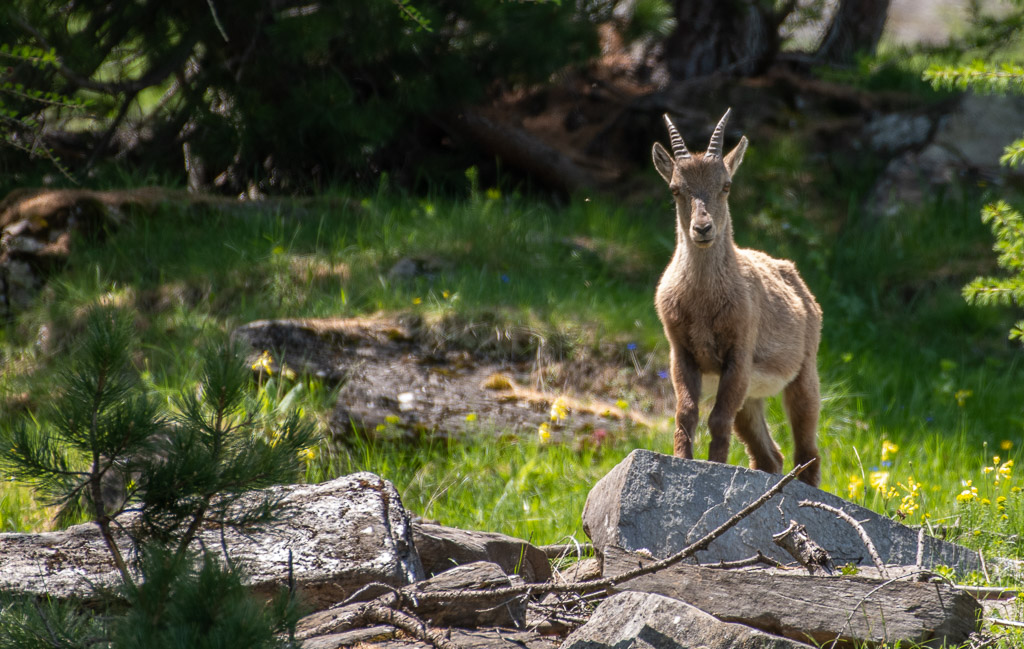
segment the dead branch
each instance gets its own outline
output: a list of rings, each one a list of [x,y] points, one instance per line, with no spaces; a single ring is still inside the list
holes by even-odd
[[[805,567],[810,575],[814,575],[818,570],[823,571],[828,575],[834,574],[835,568],[833,561],[829,553],[817,543],[807,534],[806,527],[791,519],[789,526],[781,532],[773,535],[772,539],[774,543],[788,552],[799,563]]]
[[[553,544],[538,547],[550,559],[559,559],[574,555],[580,557],[587,555],[592,555],[594,552],[594,547],[592,543],[577,543]]]
[[[991,578],[989,575],[986,564],[983,554],[983,550],[979,549],[978,554],[981,566],[982,573],[987,581],[985,582],[991,583]]]
[[[744,559],[733,561],[721,561],[717,564],[711,565],[707,565],[704,567],[715,569],[735,569],[757,565],[761,564],[785,570],[786,566],[775,560],[765,555],[759,550],[756,555]]]
[[[1002,619],[1003,618],[987,617],[986,616],[985,621],[1002,626],[1005,626],[1017,628],[1024,628],[1024,622],[1020,622]]]
[[[1011,599],[1018,596],[1021,591],[1013,588],[993,587],[985,587],[954,584],[955,588],[971,595],[979,600],[992,600]]]
[[[814,507],[832,513],[852,526],[859,535],[875,565],[883,578],[888,578],[888,573],[870,537],[859,522],[843,510],[815,501],[809,501],[805,500],[798,503],[800,507]]]
[[[363,623],[358,626],[369,626],[373,624],[386,624],[402,630],[417,639],[425,642],[438,649],[460,649],[459,645],[450,640],[445,632],[439,629],[432,629],[416,616],[385,606],[380,605],[370,602],[364,606],[361,615]]]

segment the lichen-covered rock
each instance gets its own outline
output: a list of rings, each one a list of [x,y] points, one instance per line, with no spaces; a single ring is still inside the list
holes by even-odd
[[[392,484],[371,473],[357,473],[317,485],[295,485],[274,487],[269,490],[280,497],[287,509],[277,522],[243,535],[229,530],[224,537],[231,558],[244,569],[246,582],[257,594],[270,595],[289,582],[289,563],[301,597],[307,605],[317,610],[342,600],[369,582],[379,582],[400,587],[423,579],[423,571],[412,540],[410,518]],[[3,569],[0,573],[0,589],[36,594],[59,598],[90,599],[95,586],[116,585],[118,576],[95,525],[83,524],[58,532],[38,534],[0,534],[0,553]],[[210,528],[199,535],[205,548],[220,548],[220,532]],[[127,539],[121,539],[124,550],[128,549]]]

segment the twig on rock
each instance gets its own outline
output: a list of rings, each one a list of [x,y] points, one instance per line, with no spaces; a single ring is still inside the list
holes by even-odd
[[[992,617],[986,617],[984,621],[1002,626],[1005,626],[1017,628],[1024,628],[1024,622],[1020,622],[1008,620]]]
[[[756,555],[744,559],[732,561],[721,561],[717,564],[703,566],[712,569],[734,569],[752,566],[762,564],[785,570],[789,569],[781,563],[765,555],[759,549]]]
[[[593,554],[594,548],[593,543],[580,543],[575,541],[572,543],[544,545],[538,548],[544,552],[548,559],[561,559],[573,554],[581,558],[585,555]]]
[[[923,571],[924,547],[924,527],[920,527],[918,531],[917,546],[915,565],[915,568],[920,571]],[[922,574],[918,576],[918,581],[924,581],[928,578]]]
[[[461,649],[459,645],[451,641],[445,632],[439,629],[432,629],[416,616],[388,607],[371,602],[363,606],[362,617],[365,622],[390,625],[403,631],[417,639],[429,644],[437,649]]]
[[[799,507],[814,507],[831,513],[851,525],[859,535],[867,550],[869,555],[878,569],[882,577],[888,579],[888,574],[885,565],[882,561],[870,537],[859,522],[850,515],[841,509],[830,506],[820,502],[804,500],[799,502]]]
[[[985,587],[954,584],[955,588],[969,594],[979,600],[994,600],[1011,599],[1018,596],[1022,592],[1014,588],[994,587]]]
[[[772,539],[774,543],[785,550],[807,569],[809,574],[813,576],[819,569],[829,575],[834,574],[835,568],[831,555],[808,535],[805,526],[791,520],[789,526],[781,532],[773,535]]]

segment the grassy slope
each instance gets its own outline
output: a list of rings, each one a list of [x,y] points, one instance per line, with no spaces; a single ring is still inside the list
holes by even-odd
[[[667,366],[667,350],[651,302],[653,287],[671,252],[674,236],[669,195],[652,181],[652,195],[647,203],[620,204],[605,198],[578,197],[563,207],[480,189],[466,199],[405,197],[384,187],[372,196],[342,192],[301,208],[239,213],[168,208],[154,217],[135,217],[101,242],[77,241],[69,267],[52,280],[34,307],[0,334],[4,368],[0,397],[28,392],[34,408],[46,400],[48,382],[84,306],[102,299],[136,309],[144,347],[140,364],[155,389],[170,393],[191,383],[197,341],[253,319],[296,316],[349,316],[385,311],[455,312],[466,318],[495,318],[535,332],[539,340],[563,341],[567,353],[611,349],[630,371],[628,345],[635,344],[637,358],[654,372]],[[825,398],[820,439],[825,458],[824,489],[846,496],[851,485],[888,470],[888,489],[855,489],[858,501],[895,515],[911,477],[921,484],[909,521],[948,524],[967,541],[1018,557],[1020,545],[1001,542],[1022,528],[1019,482],[982,471],[995,454],[1016,459],[1022,443],[1021,351],[1005,342],[1009,314],[966,307],[958,288],[976,273],[993,269],[990,236],[977,218],[981,200],[973,191],[956,190],[889,220],[874,221],[857,210],[864,184],[860,170],[828,174],[794,142],[755,143],[739,175],[732,201],[738,242],[795,260],[827,314],[820,363]],[[309,465],[309,478],[318,480],[354,470],[370,469],[396,482],[412,510],[447,524],[506,532],[548,543],[580,532],[578,516],[590,485],[635,446],[670,452],[668,413],[657,413],[665,424],[650,436],[591,447],[550,447],[531,439],[493,443],[362,442],[331,458],[326,453]],[[39,528],[45,516],[24,490],[10,485],[1,491],[0,519],[5,530]],[[403,255],[429,255],[445,262],[438,276],[397,283],[387,279],[387,269]],[[299,403],[313,416],[323,416],[331,405],[330,389],[307,379]],[[789,454],[780,404],[772,403],[770,423]],[[971,503],[957,503],[966,479],[982,489]],[[883,439],[899,446],[882,464]],[[635,394],[603,395],[639,406]],[[742,448],[734,444],[731,461],[745,464]]]

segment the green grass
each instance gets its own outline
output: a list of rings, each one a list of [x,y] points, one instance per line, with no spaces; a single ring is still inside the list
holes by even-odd
[[[197,342],[252,320],[277,317],[355,316],[383,312],[417,312],[511,327],[547,353],[616,359],[630,372],[628,343],[652,373],[667,367],[667,348],[652,305],[653,287],[673,248],[674,222],[668,194],[652,176],[650,198],[623,204],[604,197],[578,197],[563,206],[483,188],[463,198],[406,196],[383,185],[374,193],[340,191],[301,203],[273,203],[251,210],[165,207],[154,215],[134,214],[99,241],[76,240],[69,265],[52,278],[34,306],[0,332],[0,399],[36,413],[87,306],[100,301],[135,309],[144,351],[138,362],[153,389],[170,395],[194,381]],[[1006,342],[1011,313],[967,307],[958,294],[964,282],[995,267],[988,232],[978,217],[983,190],[963,187],[890,219],[871,218],[857,208],[868,185],[863,168],[828,172],[804,155],[800,142],[755,143],[737,179],[732,206],[738,243],[794,259],[824,308],[825,326],[819,362],[825,395],[820,436],[825,463],[823,488],[845,496],[852,477],[888,470],[897,494],[885,499],[868,486],[858,501],[895,516],[908,478],[921,482],[919,506],[908,522],[944,524],[962,541],[1020,557],[1020,544],[973,533],[977,528],[1009,536],[1023,531],[1022,508],[984,509],[980,498],[997,496],[982,470],[996,453],[1019,464],[1024,424],[1019,388],[1024,378],[1020,348]],[[505,532],[547,543],[580,534],[579,515],[589,487],[634,447],[670,451],[669,412],[655,412],[661,425],[649,435],[593,446],[551,445],[482,431],[479,438],[457,441],[362,440],[312,461],[308,478],[318,480],[357,470],[372,470],[395,482],[412,511],[450,525]],[[0,516],[5,530],[39,529],[43,516],[21,488],[7,485],[1,492]],[[293,401],[324,422],[333,402],[333,388],[302,376]],[[389,280],[387,269],[405,255],[435,258],[441,267],[435,278]],[[790,448],[780,404],[772,402],[769,421],[788,456]],[[989,489],[972,502],[957,502],[964,480]],[[900,447],[882,466],[883,439]],[[746,464],[742,449],[735,443],[730,461]],[[278,384],[270,401],[282,398],[293,386]],[[637,397],[626,393],[600,395],[611,400]],[[707,453],[703,429],[697,453]]]

